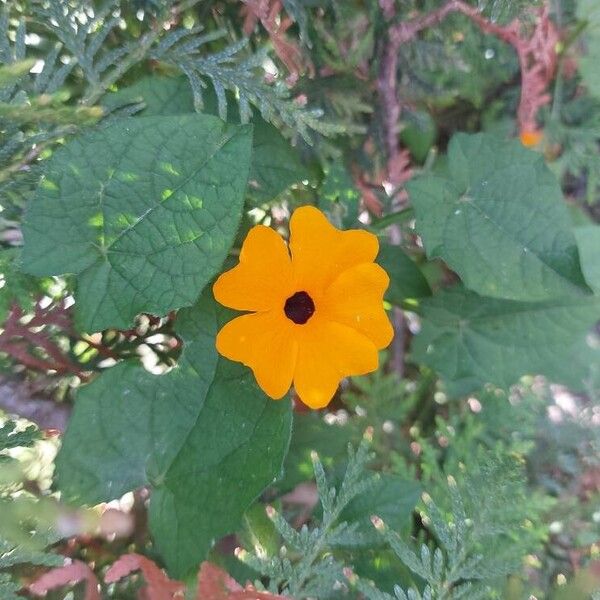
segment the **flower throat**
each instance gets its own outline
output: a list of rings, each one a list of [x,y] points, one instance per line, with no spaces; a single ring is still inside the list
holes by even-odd
[[[284,308],[285,315],[292,321],[297,324],[305,324],[315,312],[315,306],[311,297],[304,291],[298,291],[286,300]]]

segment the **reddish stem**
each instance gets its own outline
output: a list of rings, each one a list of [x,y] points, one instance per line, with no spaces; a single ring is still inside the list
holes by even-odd
[[[72,330],[71,324],[63,302],[46,309],[36,304],[34,316],[27,324],[22,324],[23,311],[17,304],[13,305],[5,322],[3,330],[0,334],[0,351],[7,353],[27,367],[46,372],[52,370],[62,374],[74,374],[82,376],[81,369],[67,357],[59,346],[48,337],[44,331],[33,331],[37,328],[53,325],[67,332]],[[36,348],[41,348],[51,360],[39,358],[29,351],[29,347]]]
[[[547,6],[540,12],[538,22],[532,35],[528,37],[522,33],[520,23],[516,20],[505,26],[498,25],[483,17],[477,9],[460,0],[449,0],[445,5],[425,15],[391,25],[388,31],[388,42],[385,47],[378,82],[378,87],[382,105],[388,163],[393,166],[401,162],[402,151],[399,144],[396,128],[400,117],[401,108],[397,93],[397,77],[398,55],[401,46],[415,37],[418,33],[443,21],[449,14],[458,12],[468,17],[484,32],[492,35],[511,45],[516,51],[521,72],[521,94],[517,117],[521,134],[534,131],[536,127],[535,117],[538,109],[550,99],[546,89],[556,70],[556,54],[554,48],[559,39],[558,32],[548,17]],[[402,183],[391,178],[391,182],[397,185]]]

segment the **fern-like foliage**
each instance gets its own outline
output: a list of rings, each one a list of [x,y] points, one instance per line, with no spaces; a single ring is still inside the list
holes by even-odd
[[[331,487],[318,454],[312,453],[313,465],[322,511],[322,521],[320,525],[312,527],[305,525],[298,531],[289,525],[281,514],[270,507],[267,513],[284,542],[279,556],[266,556],[262,553],[242,551],[237,553],[238,557],[249,566],[269,578],[268,591],[288,594],[296,600],[331,597],[345,580],[343,563],[331,553],[332,548],[349,544],[360,537],[356,530],[356,525],[340,521],[343,510],[355,498],[373,485],[376,475],[367,474],[365,468],[371,457],[369,451],[370,437],[367,433],[356,451],[349,447],[348,454],[348,466],[339,486]]]
[[[14,584],[9,574],[15,567],[26,565],[53,567],[63,565],[64,557],[45,549],[49,546],[57,542],[59,538],[52,528],[45,527],[39,523],[33,523],[36,503],[30,499],[16,498],[0,499],[0,510],[3,514],[0,518],[0,592],[5,591],[7,595],[0,593],[0,597],[4,600],[11,597],[8,593],[21,587]]]
[[[170,0],[163,3],[160,15],[156,15],[152,26],[146,28],[138,38],[117,34],[123,18],[120,0],[105,0],[99,3],[92,4],[78,0],[53,0],[49,2],[41,1],[32,5],[33,16],[41,27],[46,29],[50,39],[56,38],[57,42],[44,61],[44,70],[36,85],[36,92],[54,93],[74,70],[78,77],[83,77],[85,88],[80,102],[89,105],[96,103],[99,98],[131,68],[146,58],[150,50],[164,32],[164,26],[172,14],[177,14],[196,4],[199,0],[188,0],[180,3]],[[56,64],[59,57],[62,65]]]
[[[566,101],[559,114],[553,115],[547,119],[546,130],[550,141],[560,147],[562,151],[550,165],[559,177],[571,176],[570,186],[584,187],[583,191],[575,188],[576,193],[582,193],[590,205],[594,204],[597,200],[600,183],[600,159],[598,155],[598,140],[600,136],[600,127],[599,104],[597,99],[586,96]]]
[[[38,91],[45,91],[51,93],[60,87],[74,67],[78,66],[90,85],[99,86],[108,69],[120,61],[131,48],[131,42],[117,48],[111,49],[104,42],[119,23],[119,2],[112,0],[105,1],[95,7],[81,3],[75,5],[67,0],[52,1],[35,6],[35,15],[54,35],[59,41],[45,62],[49,72],[38,86]],[[68,59],[52,76],[50,74],[59,52],[64,49],[68,54]]]
[[[382,368],[369,375],[352,380],[353,387],[344,393],[344,403],[347,407],[368,418],[369,423],[373,425],[383,425],[389,420],[399,423],[403,421],[414,407],[419,397],[414,388],[409,382],[400,379],[396,373],[385,373]]]
[[[528,519],[538,522],[543,508],[529,499],[521,464],[505,455],[501,460],[490,452],[480,455],[480,466],[464,473],[459,469],[454,476],[443,476],[443,482],[434,487],[436,499],[424,492],[419,513],[422,526],[413,538],[393,530],[379,516],[372,516],[372,522],[397,560],[412,576],[399,582],[393,596],[353,572],[352,561],[358,556],[346,550],[360,546],[362,533],[355,522],[343,522],[344,508],[361,493],[372,490],[378,476],[370,474],[366,467],[372,457],[369,452],[370,436],[365,437],[356,452],[350,450],[348,467],[338,486],[331,487],[318,456],[313,453],[313,466],[322,513],[321,522],[311,527],[304,525],[299,531],[290,525],[281,513],[269,506],[267,513],[284,544],[277,555],[270,555],[259,542],[252,551],[238,550],[237,557],[261,575],[269,591],[299,599],[344,597],[349,585],[370,600],[470,600],[500,598],[500,588],[507,575],[519,572],[523,558],[540,547],[540,540]]]
[[[69,52],[69,60],[54,76],[45,75],[44,80],[50,80],[47,92],[55,90],[77,64],[89,86],[83,97],[83,104],[93,104],[114,83],[134,65],[147,57],[172,65],[186,74],[192,88],[197,110],[203,107],[203,90],[208,80],[216,92],[220,116],[226,120],[228,102],[234,96],[239,104],[239,113],[243,123],[251,118],[251,106],[257,108],[264,118],[280,127],[285,126],[297,132],[306,140],[310,140],[310,131],[329,134],[341,131],[340,127],[321,121],[322,110],[304,107],[293,99],[287,86],[281,82],[270,85],[265,82],[264,64],[267,59],[266,47],[254,53],[248,52],[248,39],[243,39],[231,42],[225,28],[205,32],[202,26],[188,28],[180,27],[167,31],[163,27],[170,14],[179,14],[196,4],[198,0],[165,3],[160,13],[163,17],[138,39],[128,40],[112,48],[105,42],[121,20],[120,1],[108,0],[93,8],[84,3],[74,5],[68,0],[43,3],[37,10],[37,15],[61,42],[47,64],[53,64],[60,47]],[[297,2],[290,2],[290,9],[306,40],[307,14]],[[214,52],[207,50],[209,44],[217,42],[221,49]],[[225,90],[234,93],[227,99]]]
[[[306,5],[306,3],[301,0],[282,0],[285,9],[287,13],[296,23],[299,29],[300,35],[300,39],[306,46],[311,47],[312,45],[308,29],[310,17]]]
[[[168,0],[154,11],[144,12],[138,30],[131,32],[125,21],[127,3],[117,0],[106,0],[93,4],[76,0],[34,0],[28,8],[28,26],[40,42],[30,46],[24,20],[14,5],[6,4],[0,14],[0,193],[3,198],[4,215],[17,220],[39,178],[38,159],[57,142],[100,120],[106,112],[97,105],[101,98],[131,70],[151,58],[182,71],[188,77],[198,110],[202,107],[203,91],[208,82],[214,88],[221,117],[227,118],[228,104],[237,103],[242,122],[248,121],[254,107],[267,120],[310,141],[312,132],[327,134],[343,131],[343,127],[325,123],[320,109],[307,108],[297,101],[283,82],[267,83],[265,77],[266,47],[251,53],[247,39],[231,39],[228,28],[205,31],[200,26],[187,28],[179,22],[181,16],[198,4],[199,0]],[[290,2],[290,9],[306,37],[306,12],[298,3]],[[132,113],[125,109],[110,117],[125,117]],[[173,18],[179,25],[170,27]]]
[[[22,429],[13,420],[7,420],[0,427],[0,467],[4,467],[2,481],[0,485],[0,598],[8,600],[12,598],[21,598],[15,594],[21,587],[13,582],[9,574],[1,572],[22,565],[57,566],[63,563],[63,558],[44,549],[58,540],[57,536],[52,529],[43,524],[35,523],[39,506],[35,499],[22,495],[16,497],[12,494],[19,487],[18,483],[12,480],[10,467],[15,465],[17,461],[6,454],[7,450],[31,447],[41,437],[39,432],[33,425]]]
[[[0,597],[4,600],[22,600],[22,596],[18,595],[17,594],[21,586],[13,581],[9,575],[4,573],[0,573]]]
[[[526,19],[532,6],[541,6],[540,0],[477,0],[477,5],[480,10],[494,22],[497,22],[502,24],[507,23],[516,18]]]
[[[61,556],[40,550],[34,550],[0,539],[0,569],[8,569],[18,565],[28,564],[42,566],[57,566],[62,565],[64,561]],[[52,537],[47,535],[44,540],[47,545],[56,540]]]
[[[58,93],[77,61],[62,54],[64,43],[55,43],[41,62],[42,66],[33,75],[29,72],[37,63],[36,59],[27,57],[25,21],[11,19],[10,8],[5,6],[0,15],[0,192],[5,215],[14,218],[18,216],[29,193],[38,181],[37,159],[49,145],[74,132],[82,125],[96,122],[103,112],[97,108],[68,105],[69,95],[63,92]],[[50,3],[52,10],[39,6],[36,15],[40,20],[45,14],[47,26],[52,29],[57,22],[55,16],[61,15],[66,19],[71,13],[59,10],[62,3]],[[69,33],[61,28],[61,35],[66,38]],[[64,61],[58,60],[60,54]]]
[[[500,598],[496,584],[505,576],[519,570],[521,560],[535,543],[526,530],[527,501],[525,484],[518,464],[511,460],[500,461],[489,456],[479,469],[471,473],[458,483],[454,476],[448,476],[445,488],[446,496],[435,502],[429,494],[424,493],[421,519],[430,535],[419,543],[411,543],[390,528],[378,517],[373,518],[374,525],[398,558],[416,577],[411,587],[396,586],[393,596],[376,588],[369,582],[356,578],[353,583],[369,600],[470,600]],[[426,583],[422,589],[416,583],[421,580]],[[515,511],[514,503],[518,503],[522,508]],[[535,507],[530,507],[530,513],[535,513]]]
[[[18,429],[16,422],[9,420],[0,426],[0,458],[7,457],[1,453],[6,450],[21,447],[29,447],[40,438],[39,432],[33,425],[29,426],[23,430]]]
[[[326,135],[343,131],[342,127],[321,121],[323,110],[304,107],[291,97],[290,91],[284,83],[279,81],[270,85],[265,82],[263,65],[267,59],[267,52],[265,48],[253,54],[247,52],[248,40],[244,39],[231,43],[221,50],[211,54],[203,52],[203,45],[223,38],[226,34],[221,30],[205,33],[199,27],[188,30],[180,29],[165,36],[152,52],[152,57],[170,64],[184,72],[188,78],[193,91],[195,104],[199,111],[203,106],[203,91],[208,81],[214,89],[217,98],[219,114],[223,120],[227,119],[228,105],[227,91],[232,92],[238,101],[241,121],[248,122],[252,115],[252,106],[259,110],[264,119],[280,127],[286,126],[300,134],[307,142],[311,141],[310,130]]]

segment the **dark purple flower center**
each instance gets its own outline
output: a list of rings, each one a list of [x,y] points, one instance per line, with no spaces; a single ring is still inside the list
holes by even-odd
[[[298,291],[286,300],[284,308],[285,315],[296,324],[305,324],[311,317],[315,311],[315,306],[311,297],[304,291]]]

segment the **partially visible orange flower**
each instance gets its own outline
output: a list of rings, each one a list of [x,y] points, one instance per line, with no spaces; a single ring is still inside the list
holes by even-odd
[[[543,132],[539,130],[525,130],[520,133],[520,139],[522,144],[526,147],[533,147],[538,145],[541,141],[543,137]]]
[[[340,231],[333,227],[318,209],[306,206],[297,209],[291,217],[289,251],[285,242],[273,229],[260,225],[251,228],[242,246],[239,265],[219,276],[212,289],[216,300],[227,307],[252,313],[237,317],[225,325],[217,335],[216,346],[221,355],[251,368],[261,388],[273,399],[282,398],[293,384],[302,402],[314,409],[326,406],[333,397],[341,379],[374,371],[378,365],[378,350],[388,346],[393,336],[393,329],[383,307],[383,295],[390,281],[383,268],[374,263],[379,247],[376,235],[360,230]]]

